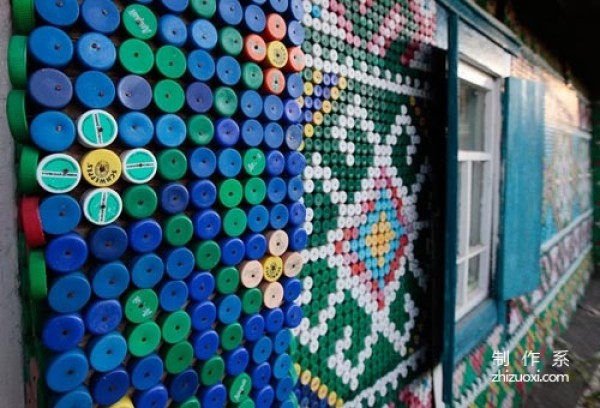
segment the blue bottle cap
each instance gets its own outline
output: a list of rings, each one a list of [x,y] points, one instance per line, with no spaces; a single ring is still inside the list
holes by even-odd
[[[49,317],[44,323],[41,338],[43,345],[50,350],[56,352],[61,352],[69,350],[77,346],[81,341],[85,333],[85,327],[81,316],[74,314],[60,314]]]
[[[79,204],[76,199],[68,195],[62,194],[52,195],[42,200],[39,207],[39,212],[43,230],[47,233],[57,235],[65,234],[76,228],[80,221],[82,213]]]
[[[203,178],[208,178],[215,172],[217,165],[217,159],[213,150],[205,147],[199,147],[192,150],[188,155],[188,163],[189,169],[196,177]]]
[[[169,248],[163,255],[163,259],[165,260],[165,270],[168,276],[173,279],[185,279],[192,273],[195,263],[195,259],[191,250],[186,247]]]
[[[270,122],[265,126],[264,133],[264,141],[267,146],[272,149],[277,149],[283,144],[284,138],[284,132],[282,126],[275,122]],[[269,162],[267,159],[267,165]]]
[[[189,108],[194,112],[201,113],[205,113],[209,111],[212,107],[213,103],[213,94],[209,86],[202,82],[195,82],[186,87],[186,103]]]
[[[77,76],[75,83],[75,94],[82,105],[88,108],[95,109],[102,109],[106,108],[112,104],[115,98],[116,92],[114,82],[105,73],[97,71],[87,71]]]
[[[249,230],[256,233],[260,233],[264,231],[269,223],[269,212],[265,206],[261,205],[257,205],[250,208],[247,215],[247,223]]]
[[[273,334],[277,332],[282,329],[285,319],[284,314],[281,308],[274,308],[272,309],[266,309],[262,311],[263,318],[265,319],[265,329],[267,333]]]
[[[128,75],[122,78],[121,78],[117,86],[117,95],[120,102],[125,108],[133,110],[142,110],[148,107],[152,101],[152,89],[149,83],[143,77],[136,75]]]
[[[217,309],[213,302],[207,300],[199,302],[192,302],[187,306],[186,311],[190,316],[192,321],[192,325],[193,329],[199,331],[209,330],[216,319]]]
[[[285,325],[290,328],[295,328],[299,326],[303,317],[303,313],[301,307],[291,302],[287,302],[289,303],[284,304],[282,308],[285,318]]]
[[[303,288],[302,283],[299,279],[295,278],[288,278],[286,277],[281,279],[280,283],[281,283],[284,289],[284,300],[287,302],[292,302],[296,300],[300,295]]]
[[[225,177],[234,178],[240,173],[242,165],[242,158],[238,150],[230,148],[226,148],[218,152],[217,163],[217,168],[220,174]]]
[[[244,22],[247,28],[251,31],[255,33],[262,33],[266,26],[266,17],[264,12],[262,8],[257,5],[252,4],[247,6],[246,7],[244,13]]]
[[[306,230],[300,227],[295,227],[287,230],[289,238],[289,249],[293,251],[300,251],[305,248],[308,240],[308,238]]]
[[[303,26],[300,21],[288,21],[287,35],[289,42],[294,45],[299,46],[304,42],[305,36],[305,31]]]
[[[157,255],[153,253],[148,253],[135,257],[132,261],[130,267],[132,283],[139,288],[152,288],[161,280],[164,274],[164,264],[161,258]],[[140,234],[145,235],[147,234],[143,231],[139,231]],[[153,234],[149,229],[148,235]]]
[[[158,37],[163,43],[173,45],[177,47],[183,47],[187,41],[187,27],[184,21],[179,17],[171,14],[167,14],[160,17],[158,21]]]
[[[86,277],[80,273],[71,273],[60,277],[51,284],[48,295],[48,303],[51,309],[59,313],[72,313],[78,311],[88,302],[91,296],[91,290],[90,285]]]
[[[168,402],[168,392],[164,385],[160,384],[144,391],[136,391],[133,395],[133,400],[135,408],[145,408],[166,407]]]
[[[253,389],[261,389],[269,384],[272,374],[271,365],[267,362],[256,365],[252,363],[248,371],[251,377],[252,381],[252,385]]]
[[[271,150],[267,152],[266,157],[267,166],[266,167],[266,173],[271,176],[278,176],[282,174],[285,168],[286,163],[285,162],[285,158],[283,154],[278,150]]]
[[[247,349],[243,347],[238,347],[230,351],[223,353],[226,367],[226,371],[228,375],[234,377],[241,374],[245,370],[249,363],[250,359],[249,353]]]
[[[288,224],[289,218],[289,213],[287,208],[284,204],[276,204],[270,208],[269,213],[269,223],[272,229],[282,229]]]
[[[119,367],[107,373],[96,372],[92,377],[90,381],[90,386],[95,403],[102,405],[110,405],[115,403],[128,393],[130,382],[129,375],[125,369],[121,367]]]
[[[130,246],[135,252],[144,253],[153,251],[162,243],[162,229],[159,223],[153,219],[149,218],[136,221],[130,224],[127,229]]]
[[[238,142],[240,134],[240,129],[236,121],[230,118],[221,118],[216,121],[215,126],[215,139],[217,143],[221,146],[225,147],[234,146]]]
[[[178,147],[185,141],[187,129],[184,121],[180,116],[173,114],[166,114],[157,118],[155,122],[155,140],[160,146],[169,148]]]
[[[264,131],[263,127],[259,121],[252,119],[243,121],[241,129],[241,137],[243,141],[247,146],[254,147],[259,146],[262,142],[264,138]],[[242,103],[243,106],[243,100]]]
[[[209,81],[215,75],[216,67],[213,57],[205,50],[200,49],[192,51],[188,54],[187,63],[187,69],[191,76],[200,81]]]
[[[224,324],[230,324],[236,322],[241,314],[241,310],[242,306],[241,301],[238,296],[233,294],[224,296],[215,299],[215,304],[217,308],[217,317],[220,322]]]
[[[303,135],[302,128],[300,125],[295,124],[288,127],[286,131],[285,139],[287,147],[291,150],[297,150],[300,146],[302,142]]]
[[[189,192],[191,201],[194,206],[198,209],[204,209],[212,207],[216,201],[217,195],[217,191],[216,187],[212,181],[208,180],[196,180],[189,183],[187,187]]]
[[[184,12],[187,8],[189,4],[189,0],[160,0],[160,4],[164,7],[166,11],[179,14]]]
[[[286,401],[292,392],[295,384],[291,377],[287,376],[279,380],[276,385],[275,391],[276,399],[281,402]]]
[[[241,67],[237,59],[231,56],[226,55],[219,58],[216,63],[216,71],[217,77],[222,84],[229,86],[234,86],[240,81],[241,77]]]
[[[304,185],[302,180],[300,176],[289,178],[287,188],[288,195],[288,199],[293,202],[300,200],[304,193]]]
[[[207,299],[214,292],[215,286],[215,281],[213,275],[209,272],[198,272],[193,274],[188,278],[186,282],[189,290],[190,298],[196,301],[203,301]]]
[[[303,203],[297,201],[290,204],[288,204],[289,218],[289,224],[293,226],[301,226],[305,222],[306,218],[306,209]]]
[[[69,78],[62,72],[53,68],[43,68],[36,71],[29,77],[28,84],[28,90],[29,94],[33,100],[44,108],[55,109],[61,109],[69,104],[73,95],[73,88]]]
[[[141,112],[128,112],[118,118],[118,126],[119,130],[118,137],[124,144],[130,147],[144,147],[151,141],[154,133],[154,125],[151,119],[145,114]]]
[[[58,2],[53,2],[45,0],[35,0],[34,5],[38,15],[42,20],[49,24],[61,27],[67,27],[73,25],[77,20],[79,16],[79,5],[77,0],[65,0]]]
[[[171,182],[162,186],[159,192],[159,203],[162,210],[168,214],[176,214],[182,212],[187,208],[190,199],[188,191],[182,184],[175,182]]]
[[[49,359],[45,373],[46,384],[50,390],[57,392],[66,392],[74,389],[83,383],[88,375],[89,367],[88,361],[84,353],[77,348],[63,353],[54,355]]]
[[[291,73],[286,78],[286,89],[288,96],[295,99],[300,97],[303,93],[303,86],[304,82],[301,75],[298,73]],[[306,103],[306,96],[305,101],[305,107],[310,108]]]
[[[267,240],[263,234],[256,233],[252,233],[244,236],[245,250],[246,250],[245,254],[247,259],[253,260],[257,260],[262,258],[266,254],[267,246]]]
[[[274,11],[280,13],[284,13],[288,10],[289,4],[289,0],[269,0],[269,4]]]
[[[282,99],[275,95],[269,95],[264,98],[263,113],[266,118],[271,121],[278,121],[282,118],[284,110]]]
[[[158,293],[160,305],[163,310],[167,312],[173,312],[182,308],[185,304],[188,298],[188,288],[185,282],[181,280],[174,280],[163,283]]]
[[[164,367],[163,360],[156,354],[154,353],[142,358],[133,358],[129,360],[127,369],[131,376],[131,383],[136,390],[146,390],[159,383],[163,373]]]
[[[263,108],[263,100],[259,93],[253,90],[247,90],[242,93],[240,99],[240,107],[243,114],[248,118],[254,119],[260,116],[262,112]]]
[[[95,295],[103,299],[114,299],[119,297],[128,287],[130,280],[129,272],[125,265],[120,261],[116,261],[100,265],[91,271],[91,284]]]
[[[206,407],[222,407],[226,405],[227,399],[227,390],[223,384],[216,384],[210,387],[201,387],[198,396],[200,400],[201,406]]]
[[[194,332],[190,338],[190,341],[193,346],[195,356],[200,360],[206,360],[212,357],[217,351],[219,344],[219,337],[216,331],[212,330],[209,330],[201,332]]]
[[[113,332],[100,336],[95,336],[90,339],[87,344],[86,347],[90,365],[94,370],[102,372],[108,372],[118,367],[123,361],[127,354],[127,342],[123,336],[118,332]]]
[[[293,176],[297,176],[301,174],[304,170],[306,166],[306,160],[304,156],[301,152],[293,151],[286,154],[285,161],[285,168],[288,175]]]
[[[232,266],[237,265],[243,261],[246,250],[244,242],[238,238],[228,238],[220,240],[219,244],[221,250],[221,264],[228,266]]]
[[[287,186],[285,182],[282,178],[278,177],[274,177],[269,180],[267,186],[267,196],[268,200],[272,203],[279,203],[284,200],[287,194]]]
[[[89,249],[93,256],[102,261],[110,261],[119,259],[125,252],[128,246],[128,236],[124,229],[114,223],[103,227],[95,228],[89,233],[88,238]]]
[[[213,24],[207,20],[203,19],[197,19],[188,25],[188,38],[192,47],[207,50],[212,50],[216,46],[218,38],[217,30]]]
[[[313,119],[312,119],[313,117],[312,112],[309,110],[305,109],[303,112],[304,118],[304,122],[308,123],[312,123]]]
[[[244,336],[247,340],[251,342],[256,341],[263,335],[265,324],[264,318],[259,314],[252,314],[242,318],[241,323],[244,329]]]
[[[209,240],[215,238],[220,232],[222,223],[221,218],[217,212],[211,209],[207,209],[196,213],[192,216],[192,220],[194,227],[195,235],[199,238],[205,240]]]
[[[51,26],[39,26],[32,31],[28,37],[28,52],[35,61],[45,66],[57,68],[62,68],[69,64],[72,60],[74,51],[72,42],[68,34],[59,28]]]
[[[304,15],[304,10],[302,2],[302,0],[289,0],[289,3],[288,12],[290,12],[293,18],[301,21]]]
[[[282,329],[276,333],[273,340],[274,348],[275,353],[281,354],[287,351],[290,345],[293,336],[291,330],[287,329]]]
[[[270,408],[274,401],[275,397],[275,393],[273,387],[268,385],[260,389],[254,389],[251,393],[251,397],[255,404],[255,408]]]
[[[93,407],[93,401],[91,396],[86,386],[80,386],[73,390],[66,393],[56,395],[52,396],[50,404],[52,408],[69,408],[76,407],[89,408]]]
[[[220,0],[218,4],[217,12],[222,21],[227,24],[232,26],[236,26],[240,24],[242,20],[243,16],[243,9],[239,1],[235,0]]]
[[[85,0],[81,6],[81,15],[84,22],[91,30],[106,34],[111,34],[118,29],[120,22],[120,13],[113,1],[109,0]]]
[[[47,245],[45,252],[45,257],[47,265],[56,272],[65,273],[77,270],[86,262],[88,255],[88,248],[84,239],[78,233],[69,233],[55,238]]]
[[[84,315],[85,324],[88,331],[95,335],[101,335],[106,334],[114,330],[116,330],[121,321],[123,314],[122,307],[119,301],[114,299],[108,300],[98,300],[91,303],[88,307]]]
[[[314,98],[314,106],[315,110],[320,110],[322,106],[322,102],[321,98],[323,93],[323,87],[320,85],[315,85],[313,88],[313,95],[317,98]]]
[[[292,360],[288,353],[283,353],[278,355],[274,355],[271,359],[271,363],[273,371],[273,378],[281,379],[289,375],[290,369],[292,365]]]
[[[174,376],[169,376],[166,381],[170,397],[175,402],[183,402],[195,394],[199,384],[199,377],[195,370],[190,368]]]
[[[71,118],[62,112],[50,110],[38,114],[33,120],[30,125],[30,136],[33,143],[40,149],[50,152],[61,152],[70,148],[75,139],[75,126]]]
[[[268,360],[272,352],[273,345],[271,340],[268,336],[263,336],[255,342],[247,345],[248,348],[251,354],[252,360],[255,364],[260,364]]]
[[[93,32],[85,33],[78,39],[75,47],[75,51],[79,61],[84,67],[93,70],[106,71],[113,67],[116,61],[117,53],[115,46],[109,38],[102,34]]]
[[[288,99],[284,104],[284,119],[289,123],[297,123],[301,120],[302,112],[299,103],[294,99]],[[286,140],[287,138],[287,131],[286,133]]]

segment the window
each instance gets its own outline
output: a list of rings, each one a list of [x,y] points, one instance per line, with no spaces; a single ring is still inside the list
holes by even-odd
[[[495,210],[497,206],[498,184],[496,168],[499,154],[499,118],[500,96],[499,83],[494,78],[467,64],[459,64],[459,108],[458,197],[457,214],[458,215],[456,321],[472,310],[489,296],[491,279],[493,275],[494,250],[495,246],[494,231]]]

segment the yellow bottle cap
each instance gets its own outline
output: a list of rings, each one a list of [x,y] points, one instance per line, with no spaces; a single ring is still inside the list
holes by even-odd
[[[283,68],[286,64],[288,60],[288,53],[287,49],[283,43],[279,41],[273,41],[268,43],[267,48],[267,60],[271,66],[278,68]]]
[[[277,256],[270,256],[263,259],[263,264],[262,262],[264,279],[268,282],[275,282],[280,278],[283,273],[283,263],[281,258]]]
[[[97,187],[107,187],[116,183],[121,176],[122,168],[121,161],[118,155],[112,151],[105,149],[98,149],[89,152],[83,156],[80,163],[83,177],[90,185]]]

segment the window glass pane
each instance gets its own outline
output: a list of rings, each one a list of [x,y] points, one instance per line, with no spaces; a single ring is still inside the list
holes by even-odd
[[[483,213],[482,209],[484,201],[484,193],[483,188],[485,162],[472,162],[471,187],[471,197],[470,220],[469,246],[475,246],[482,243],[482,225],[486,220],[482,220]]]
[[[485,149],[484,141],[485,121],[485,98],[487,91],[470,84],[461,80],[460,85],[459,108],[460,112],[459,119],[459,150],[482,151]]]
[[[466,243],[468,239],[466,228],[467,217],[465,213],[468,211],[466,204],[468,195],[468,175],[467,173],[469,162],[460,162],[458,170],[459,170],[457,192],[458,190],[457,220],[457,248],[458,256],[462,256],[466,251],[467,247]]]
[[[468,296],[478,291],[480,287],[480,260],[482,256],[478,255],[468,260],[468,290],[467,288]]]
[[[467,261],[464,262],[457,265],[457,279],[456,302],[456,309],[460,308],[466,301],[465,294],[463,289],[466,272]]]

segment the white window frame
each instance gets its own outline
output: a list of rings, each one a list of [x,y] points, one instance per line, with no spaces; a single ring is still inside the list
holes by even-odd
[[[501,115],[500,105],[501,81],[497,78],[474,66],[461,61],[458,68],[458,75],[460,80],[487,91],[485,101],[484,134],[484,146],[482,151],[459,150],[457,159],[459,168],[466,166],[466,177],[461,181],[458,196],[462,205],[458,205],[460,216],[459,234],[457,233],[457,257],[456,320],[458,321],[490,296],[490,284],[494,274],[495,256],[497,241],[497,211],[499,200],[499,166]],[[471,226],[471,215],[472,165],[477,162],[484,163],[482,194],[481,225],[481,244],[473,247],[469,246],[469,237]],[[473,293],[468,294],[468,273],[469,259],[481,255],[479,271],[479,285]]]

